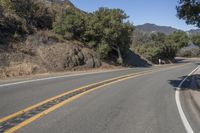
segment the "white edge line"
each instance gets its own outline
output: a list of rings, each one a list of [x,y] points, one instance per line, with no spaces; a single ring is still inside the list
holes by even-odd
[[[21,84],[34,82],[47,80],[56,79],[70,77],[80,76],[85,75],[89,75],[101,73],[106,73],[110,72],[121,71],[133,69],[134,68],[126,68],[124,69],[109,70],[104,71],[92,72],[85,72],[76,74],[72,74],[66,75],[58,76],[43,78],[28,80],[21,81],[15,82],[10,83],[0,84],[0,87],[4,87],[13,85],[17,85]]]
[[[194,132],[191,126],[188,121],[186,116],[181,105],[180,98],[180,93],[181,87],[183,84],[188,78],[190,76],[197,70],[200,68],[200,66],[198,66],[198,67],[194,69],[191,73],[186,76],[188,77],[185,77],[176,89],[175,96],[175,98],[177,106],[179,113],[180,116],[183,124],[187,132],[188,133],[194,133]]]

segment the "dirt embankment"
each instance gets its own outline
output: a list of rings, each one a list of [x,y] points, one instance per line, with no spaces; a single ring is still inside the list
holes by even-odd
[[[11,50],[7,51],[2,51],[0,54],[0,78],[4,78],[18,76],[34,74],[40,73],[53,72],[71,70],[81,69],[88,68],[96,68],[101,66],[101,62],[97,54],[92,50],[86,47],[81,43],[77,41],[64,41],[56,35],[50,32],[46,31],[42,31],[28,37],[25,42],[12,45]]]

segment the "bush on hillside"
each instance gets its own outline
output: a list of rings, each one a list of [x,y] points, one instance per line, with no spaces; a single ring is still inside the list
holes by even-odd
[[[45,1],[41,0],[16,0],[11,2],[13,10],[15,11],[16,15],[23,19],[25,21],[26,25],[29,29],[37,28],[38,29],[50,29],[52,28],[53,18],[53,11],[46,5]]]
[[[135,32],[136,36],[134,35],[133,39],[132,48],[135,52],[139,54],[143,57],[147,59],[152,62],[157,64],[159,59],[166,60],[166,61],[170,60],[174,60],[174,58],[176,55],[177,50],[177,46],[173,41],[169,40],[168,40],[167,36],[161,33],[155,33],[151,34],[141,33]],[[138,41],[138,39],[140,40],[142,41]],[[142,35],[142,39],[141,37]]]
[[[165,60],[173,60],[176,54],[176,50],[173,45],[169,44],[163,44],[160,46],[155,46],[155,45],[151,43],[147,43],[144,47],[144,44],[143,46],[139,46],[134,48],[134,51],[139,54],[143,57],[152,62],[158,64],[158,60],[160,59]]]
[[[176,45],[177,49],[180,49],[187,46],[189,43],[189,37],[186,32],[181,31],[177,31],[173,33],[166,38],[171,41]]]
[[[84,33],[85,29],[85,24],[84,15],[79,12],[78,12],[73,9],[69,8],[70,9],[65,9],[64,13],[63,14],[63,18],[62,18],[57,22],[54,24],[54,26],[53,30],[57,33],[63,35],[66,39],[69,38],[80,39]]]
[[[0,24],[0,35],[2,39],[0,40],[0,44],[10,43],[8,42],[11,41],[18,39],[22,36],[32,33],[37,30],[50,29],[52,28],[53,18],[53,12],[45,3],[45,1],[41,0],[17,0],[13,1],[9,0],[0,0],[0,11],[1,9],[0,17],[1,15]]]
[[[16,38],[17,36],[18,35],[22,33],[23,31],[23,25],[19,18],[15,15],[8,12],[3,6],[4,5],[0,5],[0,19],[1,17],[0,22],[0,45],[6,44],[12,39]]]
[[[200,47],[200,33],[196,34],[191,37],[193,43],[198,46]]]

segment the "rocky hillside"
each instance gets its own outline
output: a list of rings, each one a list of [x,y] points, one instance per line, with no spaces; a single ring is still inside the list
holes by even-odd
[[[52,72],[72,70],[79,70],[91,68],[96,68],[101,66],[101,61],[98,55],[94,50],[89,48],[85,46],[85,44],[77,40],[71,39],[69,40],[65,39],[60,35],[53,32],[52,29],[53,21],[59,21],[60,17],[60,8],[71,8],[80,11],[70,1],[66,0],[65,1],[59,0],[49,0],[54,4],[44,3],[39,0],[35,3],[33,1],[33,5],[29,5],[26,0],[22,3],[18,3],[12,2],[8,0],[2,0],[2,3],[0,3],[0,14],[1,18],[0,22],[0,78],[4,78],[16,76],[28,75],[32,74]],[[30,11],[26,12],[15,7],[20,7],[26,5],[33,6],[37,7],[37,11]],[[15,13],[15,8],[19,10],[19,11]],[[26,17],[32,14],[32,18]]]
[[[117,9],[101,8],[94,12],[89,14],[77,8],[68,0],[20,0],[20,2],[11,0],[1,0],[0,5],[0,78],[4,78],[9,77],[42,73],[62,71],[88,69],[101,67],[102,64],[108,64],[126,66],[149,66],[149,63],[135,54],[130,50],[131,38],[134,28],[134,26],[126,20],[127,16],[123,10]]]
[[[69,41],[59,42],[55,34],[48,31],[42,31],[28,37],[24,43],[13,44],[12,50],[0,53],[0,78],[4,78],[9,77],[26,75],[51,72],[71,70],[78,70],[90,68],[96,68],[101,66],[101,62],[96,53],[92,50],[87,48],[81,43],[77,41]]]

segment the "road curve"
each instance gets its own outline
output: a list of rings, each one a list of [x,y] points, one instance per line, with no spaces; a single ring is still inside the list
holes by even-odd
[[[20,133],[54,133],[56,132],[63,133],[123,133],[168,133],[182,133],[186,132],[178,112],[174,96],[175,93],[174,88],[178,86],[181,81],[183,76],[185,76],[193,70],[198,65],[194,64],[185,64],[187,65],[172,68],[157,72],[139,76],[109,85],[84,95],[77,99],[71,102],[36,120],[28,125],[16,131]],[[4,117],[32,105],[59,94],[82,86],[123,75],[148,70],[153,68],[137,68],[133,69],[112,72],[86,75],[49,80],[29,83],[12,86],[0,87],[0,117]],[[194,124],[190,121],[192,126]]]

